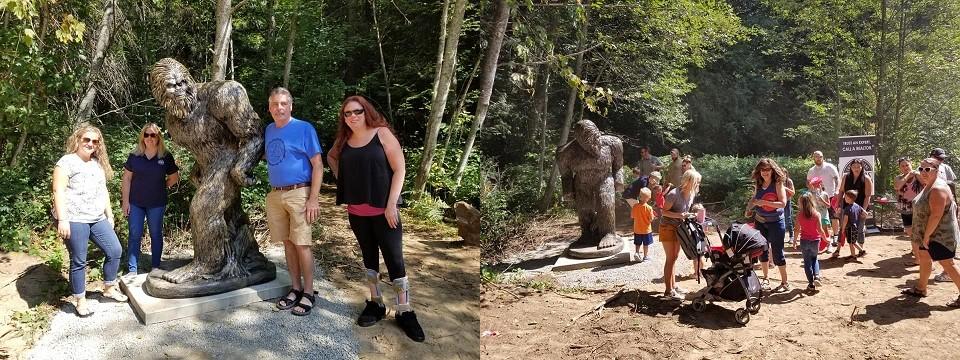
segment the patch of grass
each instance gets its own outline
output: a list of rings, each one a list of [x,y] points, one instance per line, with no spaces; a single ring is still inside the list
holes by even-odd
[[[414,211],[406,209],[401,209],[401,218],[403,227],[407,230],[426,236],[441,238],[459,238],[456,227],[447,223],[428,217],[426,218],[419,216],[420,214]]]

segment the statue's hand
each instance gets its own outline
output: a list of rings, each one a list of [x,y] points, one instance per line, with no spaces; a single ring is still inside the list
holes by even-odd
[[[253,178],[252,174],[248,173],[242,166],[235,166],[231,172],[231,176],[235,182],[239,185],[243,187],[252,185],[255,183],[255,179]]]

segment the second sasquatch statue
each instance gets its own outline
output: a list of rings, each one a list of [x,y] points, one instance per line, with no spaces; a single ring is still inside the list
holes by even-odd
[[[258,116],[252,107],[243,86],[234,81],[213,81],[205,83],[195,83],[185,66],[170,58],[165,58],[156,63],[150,71],[151,90],[156,100],[166,110],[165,125],[173,141],[189,150],[196,159],[189,178],[196,188],[190,207],[190,225],[194,256],[190,263],[172,270],[156,270],[151,272],[145,285],[147,292],[154,297],[171,298],[192,297],[220,293],[271,280],[276,276],[276,267],[262,255],[250,229],[248,217],[241,207],[240,188],[253,183],[252,169],[263,155],[263,137]]]
[[[615,232],[615,207],[616,195],[624,188],[623,173],[623,146],[621,140],[613,136],[603,135],[592,121],[582,119],[574,127],[574,139],[559,149],[557,156],[565,197],[574,199],[582,235],[568,248],[568,256],[578,258],[593,258],[609,256],[618,253],[622,249],[624,242]]]

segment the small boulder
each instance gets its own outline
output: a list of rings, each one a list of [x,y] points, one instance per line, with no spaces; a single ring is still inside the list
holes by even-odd
[[[479,246],[480,242],[480,212],[468,203],[462,201],[454,203],[454,208],[457,221],[458,235],[463,238],[466,245]]]

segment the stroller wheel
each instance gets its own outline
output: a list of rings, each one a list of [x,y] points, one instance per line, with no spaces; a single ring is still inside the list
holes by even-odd
[[[705,300],[701,297],[702,298],[697,298],[693,300],[692,304],[693,308],[696,312],[701,312],[705,310],[706,304]]]
[[[750,320],[750,313],[745,308],[743,309],[737,309],[735,313],[735,319],[738,324],[742,325],[746,325]]]
[[[760,306],[761,304],[759,299],[756,299],[752,300],[748,300],[746,304],[746,309],[752,314],[756,314],[759,312]]]

